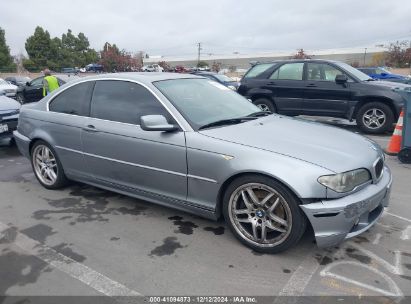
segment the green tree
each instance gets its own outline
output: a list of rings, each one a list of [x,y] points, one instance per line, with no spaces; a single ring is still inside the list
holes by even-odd
[[[208,67],[208,63],[204,61],[199,61],[197,65],[198,68]]]
[[[27,38],[25,45],[26,50],[29,57],[29,61],[26,60],[24,63],[25,68],[32,70],[36,70],[43,69],[49,66],[49,61],[53,62],[58,59],[53,57],[53,47],[52,40],[48,31],[45,31],[41,26],[37,26],[33,35]]]
[[[10,50],[7,44],[6,43],[5,36],[5,32],[1,27],[0,29],[0,71],[14,71],[16,67],[16,65],[14,64],[12,56],[10,54]]]
[[[29,59],[25,60],[23,64],[29,71],[39,70],[48,67],[53,70],[57,71],[64,67],[83,67],[90,63],[98,62],[98,54],[95,50],[91,48],[87,37],[82,32],[75,36],[70,29],[59,38],[57,37],[51,38],[49,32],[38,26],[35,30],[34,34],[27,39],[26,44],[26,50],[29,56]]]

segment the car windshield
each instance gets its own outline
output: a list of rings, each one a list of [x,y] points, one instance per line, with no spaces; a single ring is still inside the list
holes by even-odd
[[[366,74],[355,68],[345,63],[339,62],[337,65],[361,81],[365,81],[372,80],[372,78]]]
[[[191,125],[197,131],[200,127],[217,121],[242,117],[261,111],[259,108],[237,93],[217,82],[206,79],[175,79],[171,80],[158,81],[153,83],[173,104]]]
[[[392,73],[382,68],[377,68],[376,70],[377,74],[383,74],[383,73],[387,74],[391,74]]]
[[[215,77],[220,81],[223,82],[233,82],[235,81],[231,78],[225,75],[217,74],[213,75]]]

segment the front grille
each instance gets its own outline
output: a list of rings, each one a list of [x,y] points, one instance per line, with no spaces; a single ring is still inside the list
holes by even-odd
[[[377,179],[377,180],[381,178],[383,171],[384,163],[382,158],[381,158],[375,163],[374,167],[375,175]]]

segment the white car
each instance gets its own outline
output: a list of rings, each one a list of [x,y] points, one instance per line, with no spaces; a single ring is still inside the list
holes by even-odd
[[[8,82],[0,78],[0,95],[4,95],[11,98],[15,98],[16,96],[18,86],[11,84]]]
[[[153,64],[151,65],[143,66],[142,69],[143,72],[162,72],[165,70],[162,67],[157,64]]]

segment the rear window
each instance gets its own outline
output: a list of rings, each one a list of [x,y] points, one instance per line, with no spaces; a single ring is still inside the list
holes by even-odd
[[[258,76],[275,65],[274,63],[268,63],[264,64],[260,64],[256,65],[250,69],[244,77],[245,78],[254,78]]]

